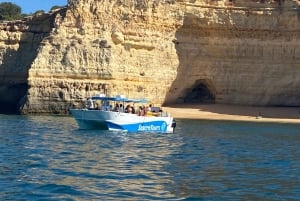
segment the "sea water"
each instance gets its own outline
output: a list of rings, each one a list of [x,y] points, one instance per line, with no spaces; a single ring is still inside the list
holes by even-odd
[[[300,125],[292,124],[278,124],[191,120],[177,120],[177,126],[174,134],[132,133],[91,130],[79,130],[73,118],[58,116],[14,116],[0,115],[0,200],[150,200],[269,200],[300,200]]]

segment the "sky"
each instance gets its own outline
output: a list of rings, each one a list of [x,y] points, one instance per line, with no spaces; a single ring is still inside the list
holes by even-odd
[[[39,10],[43,10],[46,12],[50,11],[50,9],[54,6],[62,6],[67,5],[67,0],[0,0],[0,3],[6,2],[10,2],[15,4],[21,7],[22,11],[21,12],[25,14],[34,13]]]

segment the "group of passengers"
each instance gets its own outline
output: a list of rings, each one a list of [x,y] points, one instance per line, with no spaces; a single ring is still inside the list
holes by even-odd
[[[135,107],[129,104],[128,104],[125,108],[123,104],[116,103],[113,109],[112,105],[102,105],[102,110],[120,112],[122,112],[135,114],[139,116],[145,116],[151,114],[152,114],[152,105],[146,106],[143,105],[138,107],[138,109],[135,109]],[[87,108],[90,110],[96,110],[100,109],[98,106],[98,104],[93,102],[92,99],[87,99]]]
[[[139,116],[146,116],[148,111],[151,112],[151,109],[152,105],[150,104],[149,106],[145,106],[143,105],[138,107],[138,109],[135,109],[135,107],[129,104],[124,108],[123,104],[120,104],[116,103],[114,108],[113,111],[119,112],[123,112],[127,113],[136,114]]]

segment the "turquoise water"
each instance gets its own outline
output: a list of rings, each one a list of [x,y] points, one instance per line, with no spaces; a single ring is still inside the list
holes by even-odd
[[[300,200],[300,125],[282,124],[263,124],[192,120],[177,120],[176,134],[148,134],[101,131],[94,130],[90,131],[79,130],[75,122],[71,117],[51,116],[14,116],[0,115],[0,200],[256,200]]]

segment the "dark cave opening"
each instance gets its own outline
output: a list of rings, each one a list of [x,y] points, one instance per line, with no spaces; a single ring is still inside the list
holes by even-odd
[[[17,84],[6,86],[0,86],[0,113],[3,114],[20,114],[20,110],[25,102],[24,96],[25,97],[28,90],[28,85],[27,83],[23,83],[21,84]]]
[[[188,90],[184,99],[184,103],[211,103],[209,104],[215,103],[215,95],[212,91],[208,86],[208,84],[202,81],[198,81],[193,87]]]

